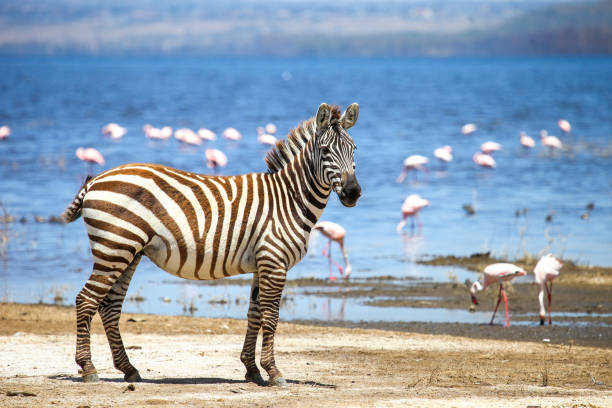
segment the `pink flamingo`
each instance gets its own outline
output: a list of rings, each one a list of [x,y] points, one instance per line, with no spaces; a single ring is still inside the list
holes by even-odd
[[[109,136],[113,139],[119,139],[123,137],[127,132],[127,130],[119,125],[115,123],[109,123],[103,127],[102,130],[102,134],[108,136]]]
[[[6,127],[5,125],[0,127],[0,140],[6,139],[11,134],[11,130],[7,125]]]
[[[197,133],[200,138],[204,140],[211,141],[212,141],[216,140],[216,136],[215,133],[210,130],[206,128],[200,128]]]
[[[271,134],[267,133],[265,129],[264,128],[260,126],[261,127],[257,127],[257,139],[258,143],[262,144],[271,145],[275,145],[277,141],[276,137]]]
[[[438,160],[444,164],[450,163],[449,162],[453,159],[451,146],[445,145],[434,150],[433,154]]]
[[[477,130],[477,126],[473,123],[468,123],[464,125],[463,125],[461,129],[462,134],[466,135],[470,135],[471,134]]]
[[[470,291],[473,304],[478,305],[476,294],[477,291],[482,291],[492,284],[499,283],[499,292],[497,301],[492,318],[489,324],[493,325],[494,317],[503,296],[505,306],[506,326],[508,328],[510,324],[508,314],[508,306],[507,297],[502,282],[511,280],[518,276],[526,276],[526,271],[516,265],[508,263],[495,263],[486,267],[484,271],[484,282],[482,285],[477,281],[472,284]]]
[[[400,175],[398,176],[397,181],[398,183],[402,183],[407,175],[408,171],[417,170],[427,171],[425,165],[429,162],[428,158],[420,155],[412,155],[408,157],[403,161],[403,169]]]
[[[402,230],[406,223],[406,219],[411,216],[411,231],[415,230],[414,229],[414,221],[416,217],[419,229],[423,226],[418,219],[418,214],[421,209],[429,205],[429,201],[421,197],[417,194],[410,194],[404,201],[401,207],[402,214],[403,218],[397,226],[396,228],[398,233]]]
[[[560,119],[558,122],[558,126],[562,132],[566,133],[566,134],[571,132],[571,127],[570,122],[564,119]]]
[[[103,165],[105,162],[104,158],[100,152],[94,148],[87,148],[79,147],[76,151],[76,155],[79,160],[89,163],[89,173],[91,173],[91,165],[96,164]]]
[[[520,134],[520,141],[521,145],[525,148],[533,148],[535,145],[535,141],[530,137],[523,131],[521,131]]]
[[[273,135],[277,132],[277,126],[272,123],[268,123],[267,125],[266,123],[265,129],[266,133]]]
[[[217,170],[219,167],[223,167],[227,165],[227,157],[221,150],[215,149],[210,148],[205,150],[205,156],[207,160],[207,167]]]
[[[176,139],[186,144],[195,145],[202,145],[202,139],[192,130],[188,128],[180,128],[175,131],[174,136]]]
[[[494,168],[496,167],[496,163],[493,157],[487,154],[479,152],[476,152],[473,157],[473,161],[481,167]]]
[[[227,139],[236,141],[240,140],[242,136],[241,135],[239,131],[234,128],[230,127],[223,132],[222,136]]]
[[[142,127],[146,137],[152,139],[159,139],[164,140],[170,138],[172,134],[172,127],[166,126],[161,129],[152,126],[148,124]]]
[[[319,221],[313,228],[329,239],[329,240],[322,252],[323,256],[327,256],[329,260],[329,280],[336,280],[332,272],[332,263],[335,264],[339,271],[341,276],[348,278],[352,271],[352,268],[349,262],[348,255],[344,245],[344,240],[346,233],[344,228],[338,224],[328,221]],[[345,265],[344,272],[341,265],[333,261],[331,254],[331,245],[332,241],[338,243],[343,254]]]
[[[489,141],[484,143],[480,146],[482,152],[486,154],[490,154],[497,151],[501,150],[501,146],[498,142]]]
[[[557,137],[549,135],[547,131],[542,129],[540,133],[541,137],[541,141],[542,145],[549,148],[551,152],[555,149],[562,149],[562,143]]]
[[[538,296],[540,307],[539,313],[540,317],[540,324],[545,325],[546,310],[544,306],[544,290],[546,290],[548,302],[548,307],[549,325],[552,325],[551,314],[552,286],[552,281],[559,275],[559,271],[563,264],[561,261],[549,253],[541,258],[536,265],[534,270],[535,280],[540,287]],[[548,281],[550,284],[550,288],[547,284]]]

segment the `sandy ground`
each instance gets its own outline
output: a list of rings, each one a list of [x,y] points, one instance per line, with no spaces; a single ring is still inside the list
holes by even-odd
[[[441,334],[436,335],[369,329],[328,327],[280,323],[276,338],[276,361],[289,383],[287,388],[260,387],[243,381],[244,370],[239,358],[246,322],[237,320],[125,314],[120,325],[131,360],[145,379],[131,390],[113,367],[109,349],[98,317],[93,320],[92,353],[102,381],[94,384],[81,384],[74,361],[74,309],[66,307],[31,305],[0,304],[0,407],[56,406],[60,407],[215,406],[259,406],[288,407],[296,406],[473,407],[612,407],[612,350],[608,347],[586,347],[573,344],[553,344],[540,341],[524,341],[477,339]]]

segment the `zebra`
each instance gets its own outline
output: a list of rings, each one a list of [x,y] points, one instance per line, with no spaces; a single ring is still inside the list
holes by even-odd
[[[245,379],[256,384],[286,386],[286,381],[276,366],[274,356],[274,336],[278,321],[279,306],[287,272],[305,256],[310,232],[322,213],[333,189],[345,207],[354,207],[362,193],[355,174],[354,142],[347,132],[357,121],[359,109],[355,102],[341,114],[340,108],[322,103],[314,117],[302,122],[268,152],[265,159],[269,171],[235,176],[214,176],[191,173],[160,165],[135,163],[112,168],[93,178],[88,177],[62,216],[63,222],[71,222],[82,216],[87,230],[93,261],[93,272],[76,298],[76,360],[84,382],[99,381],[97,372],[91,360],[90,341],[90,324],[94,313],[99,312],[109,342],[115,368],[123,372],[125,382],[142,381],[138,370],[130,363],[122,341],[118,325],[123,303],[130,281],[143,254],[163,270],[184,279],[207,280],[242,274],[253,273],[247,317],[247,329],[240,358],[246,369]],[[260,365],[268,374],[269,382],[263,380],[255,359],[257,338],[261,328],[262,334]]]

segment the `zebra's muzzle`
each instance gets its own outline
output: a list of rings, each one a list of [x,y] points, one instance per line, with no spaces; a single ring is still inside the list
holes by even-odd
[[[342,204],[347,207],[354,207],[361,195],[361,188],[356,178],[354,173],[342,173],[342,184],[341,189],[338,193],[339,198]]]

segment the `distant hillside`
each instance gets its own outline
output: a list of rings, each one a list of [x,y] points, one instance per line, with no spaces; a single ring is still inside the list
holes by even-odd
[[[23,0],[0,3],[0,54],[34,55],[39,54],[124,55],[203,55],[222,56],[245,55],[284,56],[421,56],[486,55],[612,55],[612,0],[585,0],[565,1],[543,0],[386,0],[344,0],[326,1],[270,0],[266,2],[253,0],[200,1],[194,0],[134,0],[128,1]]]

